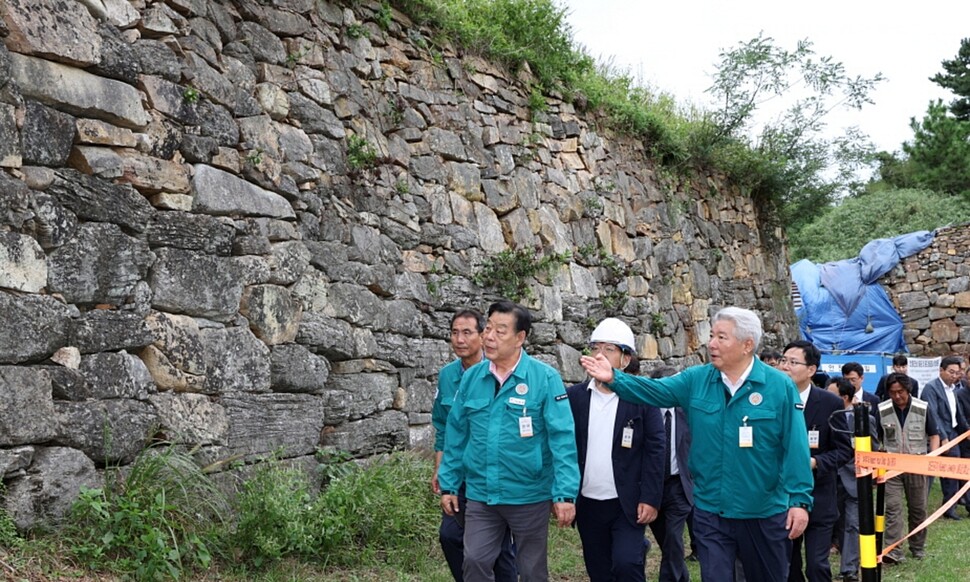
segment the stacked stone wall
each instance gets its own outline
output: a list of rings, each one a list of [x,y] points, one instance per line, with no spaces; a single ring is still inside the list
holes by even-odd
[[[7,490],[4,504],[22,528],[59,516],[82,484],[96,484],[101,467],[130,463],[153,437],[196,448],[201,461],[226,468],[274,454],[310,464],[316,449],[330,446],[359,457],[428,443],[437,369],[449,361],[448,324],[451,314],[467,306],[485,309],[498,293],[474,282],[486,261],[509,249],[571,254],[549,274],[530,279],[528,305],[538,317],[527,348],[573,383],[584,376],[577,360],[593,325],[607,314],[622,317],[636,330],[640,355],[650,365],[702,362],[712,312],[724,304],[750,307],[763,315],[769,346],[796,334],[781,236],[763,225],[751,200],[715,175],[676,176],[650,160],[648,143],[611,134],[596,116],[550,95],[543,111],[530,110],[529,71],[510,72],[432,41],[432,33],[374,1],[341,4],[319,0],[4,0],[0,16],[0,403],[0,468]]]
[[[879,282],[886,288],[904,323],[904,338],[912,355],[929,357],[956,354],[970,356],[970,225],[963,224],[939,229],[931,245],[919,253],[905,259]]]

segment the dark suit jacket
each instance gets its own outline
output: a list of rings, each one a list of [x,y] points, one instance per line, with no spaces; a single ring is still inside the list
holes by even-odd
[[[839,468],[838,472],[839,478],[846,492],[853,498],[857,497],[857,480],[854,459],[854,450],[847,462]],[[877,416],[870,414],[870,434],[873,444],[874,451],[876,447],[875,443],[878,439],[878,423]],[[845,415],[845,420],[849,430],[854,432],[854,412],[850,409]]]
[[[693,480],[687,465],[690,448],[692,440],[686,415],[682,409],[678,407],[673,409],[675,421],[675,432],[672,436],[675,446],[679,477],[687,500],[690,505],[693,505]],[[663,414],[661,411],[661,422],[663,422]],[[665,461],[661,459],[661,464]]]
[[[962,416],[970,422],[970,388],[964,384],[960,384],[962,386],[955,391],[959,411]],[[970,458],[970,439],[966,439],[959,444],[959,446],[962,458]]]
[[[881,402],[880,398],[873,393],[867,391],[863,389],[862,394],[863,398],[863,402],[869,405],[869,413],[874,416],[878,417],[878,406]]]
[[[636,527],[637,507],[639,503],[645,503],[659,509],[662,501],[665,445],[663,420],[657,408],[619,400],[615,419],[612,458],[614,478],[620,504],[630,523]],[[581,484],[585,473],[589,420],[589,409],[591,398],[588,381],[568,387],[567,392],[575,423],[578,456]],[[634,430],[632,448],[621,447],[623,427],[632,426]]]
[[[816,468],[813,472],[815,483],[813,491],[814,506],[810,516],[810,522],[834,522],[838,517],[838,511],[836,495],[836,483],[839,468],[845,465],[852,454],[849,433],[833,430],[830,426],[830,419],[834,413],[843,409],[844,405],[841,398],[825,390],[812,386],[804,410],[806,428],[810,431],[819,430],[819,446],[810,450],[811,455],[816,461]],[[845,416],[840,414],[832,418],[832,425],[842,431],[848,431]]]
[[[941,440],[950,440],[967,430],[967,422],[962,409],[958,404],[956,412],[957,427],[953,428],[951,420],[951,412],[944,385],[941,379],[937,377],[923,387],[921,399],[926,401],[933,415],[940,433]],[[955,393],[959,404],[960,389],[958,389]]]

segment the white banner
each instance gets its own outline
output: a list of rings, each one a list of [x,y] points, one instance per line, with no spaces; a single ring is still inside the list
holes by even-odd
[[[931,358],[920,358],[908,357],[908,375],[918,381],[921,389],[928,383],[939,377],[941,357]]]

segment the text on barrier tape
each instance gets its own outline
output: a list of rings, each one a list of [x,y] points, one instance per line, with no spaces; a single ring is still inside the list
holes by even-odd
[[[966,459],[955,457],[932,457],[925,455],[914,455],[894,453],[870,452],[861,452],[856,452],[855,462],[857,467],[873,469],[885,469],[891,471],[965,480],[970,479],[970,458]]]

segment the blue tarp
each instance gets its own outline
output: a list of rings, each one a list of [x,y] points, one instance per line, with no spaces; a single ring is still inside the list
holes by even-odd
[[[819,265],[807,260],[800,261],[790,266],[791,276],[801,295],[803,306],[796,311],[803,336],[822,350],[886,353],[898,353],[908,351],[902,335],[902,321],[886,292],[878,283],[878,279],[893,269],[902,259],[918,252],[930,245],[935,235],[929,231],[921,231],[887,239],[873,240],[863,247],[858,257]]]

